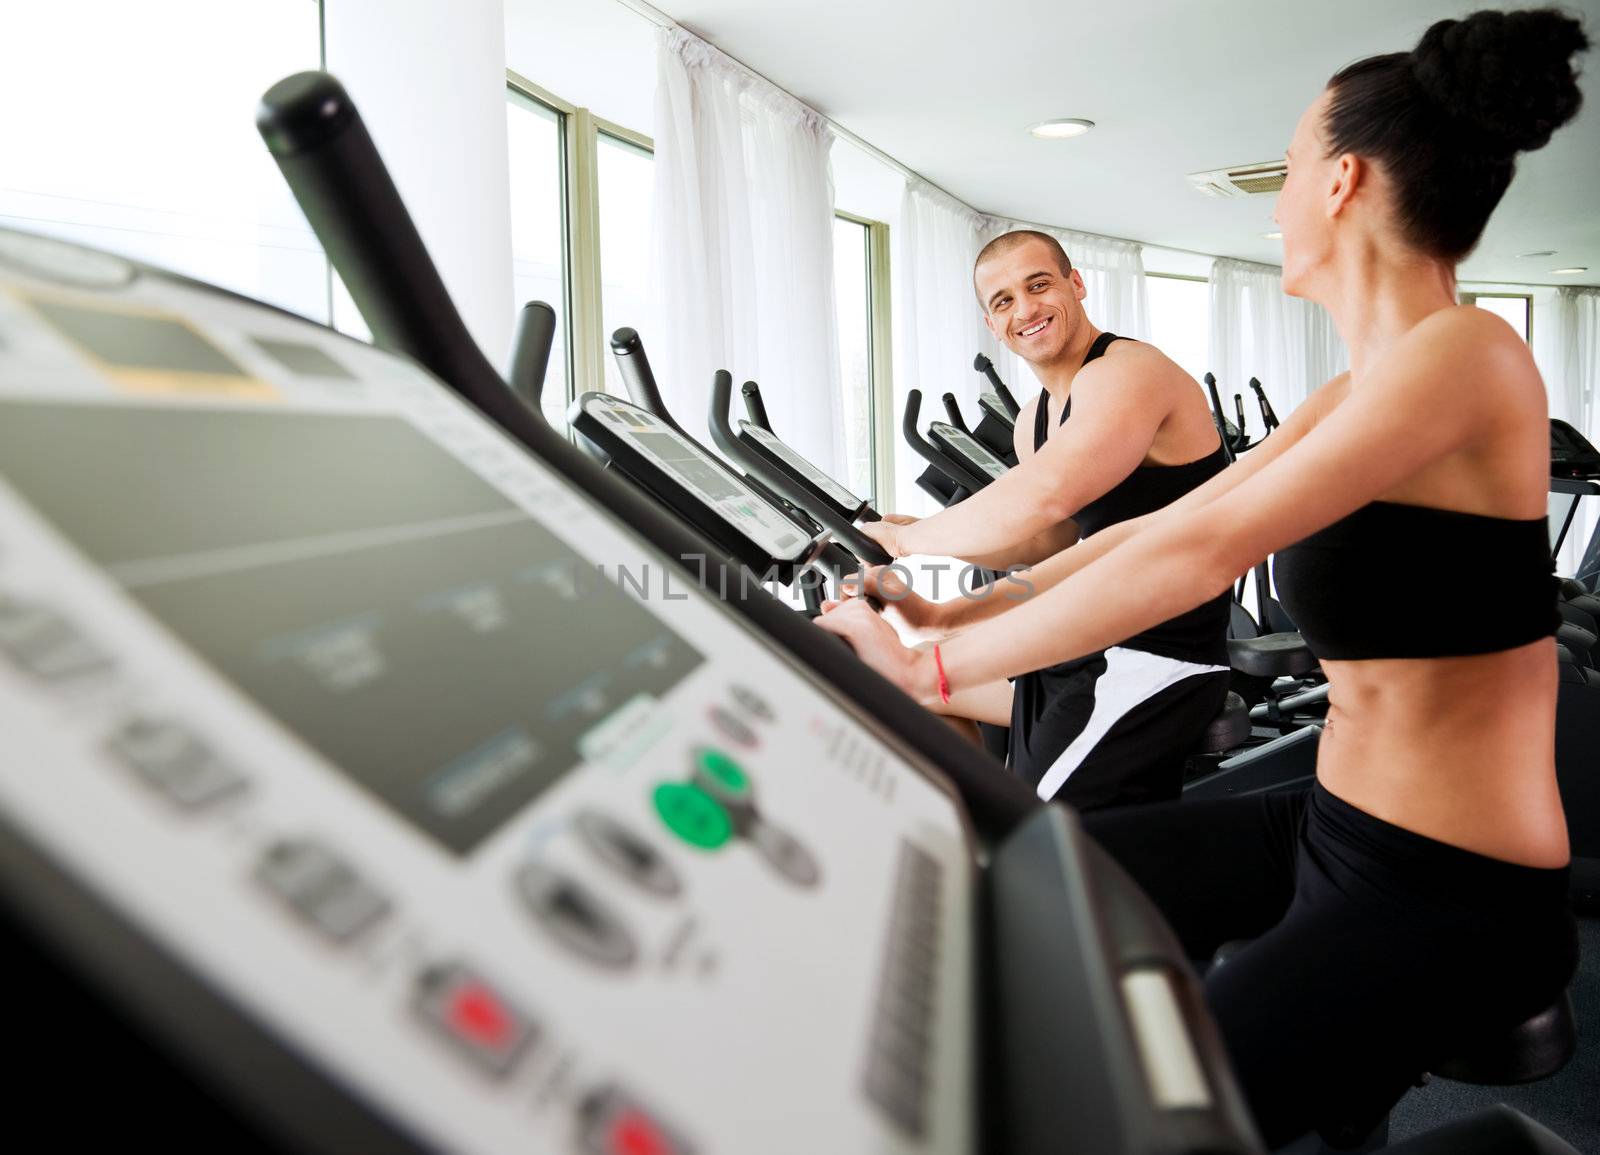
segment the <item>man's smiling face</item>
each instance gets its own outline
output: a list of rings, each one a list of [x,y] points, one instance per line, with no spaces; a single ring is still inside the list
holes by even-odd
[[[980,263],[975,271],[975,285],[985,308],[985,319],[992,333],[1016,354],[1031,364],[1049,363],[1061,355],[1084,320],[1080,303],[1086,293],[1078,272],[1062,273],[1055,253],[1042,241],[1028,240]]]

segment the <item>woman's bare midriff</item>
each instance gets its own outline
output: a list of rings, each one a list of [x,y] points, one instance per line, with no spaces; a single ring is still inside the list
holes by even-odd
[[[1389,659],[1323,663],[1330,685],[1328,725],[1319,742],[1317,778],[1329,792],[1375,817],[1438,841],[1501,860],[1542,868],[1559,868],[1569,861],[1567,833],[1550,751],[1557,693],[1557,665],[1551,638],[1505,652],[1444,659]]]

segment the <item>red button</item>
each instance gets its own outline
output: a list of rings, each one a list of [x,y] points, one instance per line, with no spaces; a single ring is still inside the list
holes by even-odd
[[[620,1113],[612,1122],[610,1130],[610,1149],[613,1155],[673,1155],[675,1149],[671,1143],[648,1117],[636,1109],[627,1109]]]
[[[469,982],[459,987],[451,994],[447,1013],[449,1024],[458,1034],[479,1045],[496,1048],[506,1045],[513,1028],[512,1021],[505,1008],[492,992],[481,984]]]

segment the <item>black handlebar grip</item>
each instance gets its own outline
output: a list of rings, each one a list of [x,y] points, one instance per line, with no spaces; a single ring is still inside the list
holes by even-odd
[[[293,74],[273,85],[262,97],[255,116],[259,132],[379,346],[405,354],[462,392],[475,405],[497,408],[496,392],[504,397],[506,384],[475,343],[448,293],[352,99],[337,79],[324,71]]]
[[[1226,459],[1231,463],[1237,458],[1228,432],[1226,419],[1223,413],[1216,379],[1213,373],[1209,372],[1204,373],[1203,381],[1208,391],[1216,429],[1218,433]]]
[[[907,395],[902,421],[902,432],[906,438],[914,443],[918,440],[919,436],[917,429],[920,413],[921,394],[919,389],[910,389]]]
[[[948,418],[951,424],[965,433],[972,433],[962,414],[957,400],[953,393],[947,392],[941,397]]]
[[[770,433],[773,432],[758,384],[751,379],[742,385],[741,392],[749,421],[754,425]]]
[[[1255,393],[1268,433],[1276,428],[1280,423],[1266,395],[1263,387],[1257,378],[1253,377],[1249,381],[1249,386]]]
[[[731,423],[731,404],[732,376],[726,369],[719,369],[714,374],[708,414],[708,428],[713,432],[713,438],[726,453],[732,453],[728,446],[719,444],[724,440],[733,441],[735,437]]]
[[[510,370],[510,383],[514,391],[536,410],[540,410],[543,388],[556,332],[557,320],[553,307],[542,301],[527,302],[520,312],[514,340]]]
[[[681,434],[683,429],[672,416],[662,397],[640,337],[633,328],[624,327],[615,330],[610,340],[610,345],[625,387],[633,403],[655,415]]]
[[[985,355],[980,353],[975,356],[973,368],[985,376],[1013,422],[1020,412],[1020,407],[1015,398],[999,376],[991,360]]]

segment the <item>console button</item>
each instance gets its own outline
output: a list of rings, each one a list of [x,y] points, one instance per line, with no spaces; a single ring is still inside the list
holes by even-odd
[[[710,795],[726,805],[747,806],[753,804],[753,785],[748,775],[738,762],[717,750],[708,747],[697,750],[694,760],[694,781]]]
[[[634,962],[638,953],[634,936],[606,905],[574,879],[541,863],[529,862],[519,868],[515,876],[516,889],[524,904],[541,924],[565,947],[591,962],[615,969],[626,968]]]
[[[184,726],[172,720],[136,716],[117,729],[109,740],[109,748],[142,779],[177,805],[186,809],[198,809],[244,788],[246,779]]]
[[[708,713],[711,721],[717,730],[726,738],[738,745],[751,750],[758,745],[757,735],[746,723],[720,704],[711,707]]]
[[[537,1033],[530,1018],[509,1003],[471,968],[459,963],[448,963],[429,968],[419,976],[413,1008],[422,1021],[454,1046],[456,1050],[489,1075],[499,1077],[510,1071]]]
[[[775,719],[775,713],[764,697],[745,685],[735,685],[730,688],[731,695],[741,708],[761,721],[770,722]]]
[[[0,593],[0,651],[25,672],[42,680],[55,681],[107,669],[114,665],[111,657],[85,637],[75,626],[55,612],[39,605],[19,601]]]
[[[616,1087],[608,1085],[586,1096],[580,1107],[579,1148],[583,1155],[693,1155],[693,1148],[679,1135],[668,1128],[630,1096]]]
[[[585,809],[574,818],[574,828],[586,844],[600,859],[646,891],[664,898],[676,897],[682,890],[680,878],[666,858],[649,843],[620,822],[599,811]]]
[[[658,814],[669,829],[681,839],[691,845],[704,850],[716,850],[727,843],[733,832],[733,823],[728,813],[718,801],[696,784],[664,783],[654,788],[653,802]]]
[[[814,887],[820,881],[820,869],[814,856],[798,839],[764,819],[758,819],[746,833],[753,845],[779,875],[802,887]]]
[[[324,935],[338,942],[346,941],[385,915],[391,907],[387,898],[365,882],[343,859],[313,840],[282,840],[269,847],[256,870],[257,880]]]

